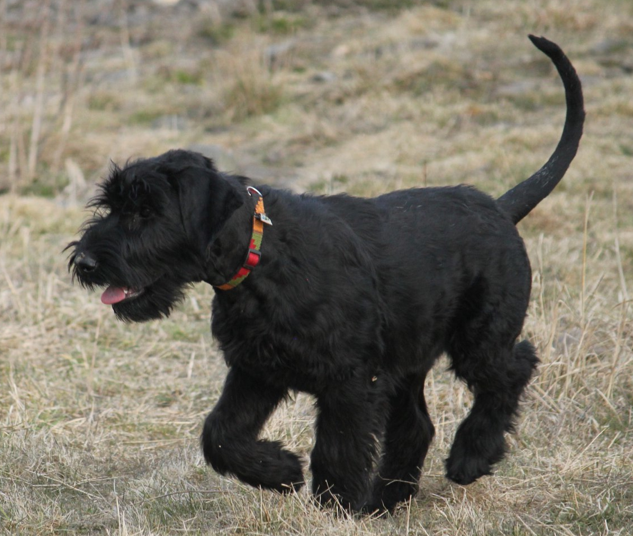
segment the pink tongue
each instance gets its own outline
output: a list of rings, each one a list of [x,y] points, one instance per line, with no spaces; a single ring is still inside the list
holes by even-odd
[[[102,303],[109,305],[115,304],[125,299],[126,295],[124,289],[119,287],[109,286],[103,293],[101,297]]]

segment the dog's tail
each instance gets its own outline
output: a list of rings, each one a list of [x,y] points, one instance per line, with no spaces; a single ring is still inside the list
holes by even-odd
[[[580,81],[574,67],[558,45],[542,37],[537,37],[530,35],[530,39],[534,45],[551,59],[558,71],[564,85],[566,98],[567,113],[563,132],[555,151],[541,169],[497,199],[497,204],[511,219],[515,224],[525,217],[538,203],[548,196],[563,177],[576,154],[582,134],[585,115],[583,104],[583,95]]]

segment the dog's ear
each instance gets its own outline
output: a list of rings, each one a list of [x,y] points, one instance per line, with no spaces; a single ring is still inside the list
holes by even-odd
[[[240,196],[237,187],[226,177],[217,171],[213,165],[212,161],[197,154],[195,159],[179,169],[169,173],[170,181],[177,192],[181,221],[184,229],[191,242],[197,247],[204,258],[210,245],[224,227],[226,223],[237,209],[244,204],[244,197]]]

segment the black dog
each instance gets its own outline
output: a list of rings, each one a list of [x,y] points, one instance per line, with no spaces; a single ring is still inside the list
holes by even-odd
[[[505,453],[504,433],[511,431],[521,395],[538,362],[532,344],[518,341],[529,301],[531,278],[529,260],[515,225],[558,184],[578,150],[584,119],[581,85],[573,66],[556,44],[531,36],[533,43],[554,61],[566,89],[567,115],[563,135],[552,157],[537,173],[496,200],[467,186],[402,190],[368,200],[341,195],[327,197],[299,196],[265,186],[256,191],[246,178],[219,173],[208,158],[186,151],[173,151],[114,170],[91,205],[97,209],[73,248],[69,266],[84,287],[108,286],[102,297],[120,319],[137,322],[167,316],[191,282],[204,281],[218,288],[213,303],[212,331],[221,346],[229,371],[221,398],[205,423],[201,442],[206,461],[222,474],[232,474],[247,483],[284,492],[303,485],[302,462],[279,443],[257,439],[264,423],[291,389],[315,394],[318,412],[316,444],[311,455],[312,490],[321,502],[337,501],[352,511],[390,510],[417,492],[421,468],[434,431],[424,398],[424,378],[443,351],[450,356],[454,373],[466,382],[475,395],[474,406],[458,430],[446,463],[447,477],[463,485],[488,474]]]

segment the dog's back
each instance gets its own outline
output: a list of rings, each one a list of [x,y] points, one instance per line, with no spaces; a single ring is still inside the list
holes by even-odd
[[[419,367],[420,359],[434,359],[448,349],[469,310],[475,311],[495,308],[514,328],[510,331],[519,333],[530,294],[531,272],[523,242],[513,224],[492,198],[468,186],[415,189],[392,192],[373,199],[358,199],[344,195],[318,198],[340,222],[338,226],[350,226],[371,259],[378,277],[381,299],[385,309],[384,337],[389,342],[384,359],[384,367],[406,370]],[[500,307],[503,302],[507,308],[507,313]]]

